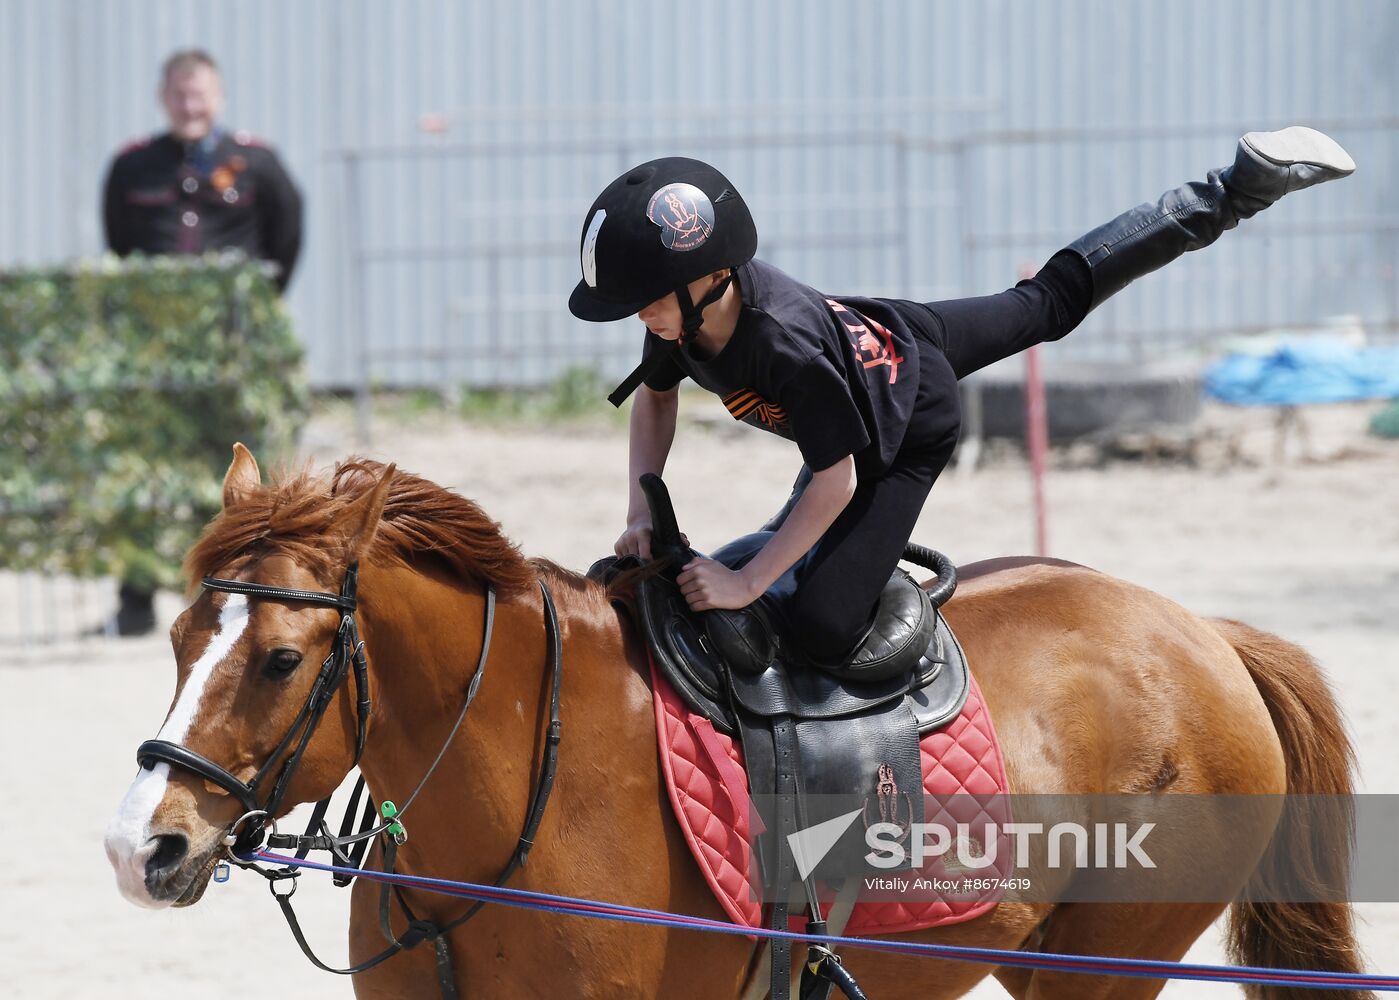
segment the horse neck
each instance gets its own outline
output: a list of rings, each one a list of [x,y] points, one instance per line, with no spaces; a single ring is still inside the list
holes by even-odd
[[[400,852],[401,868],[444,877],[494,878],[515,850],[527,814],[548,727],[552,679],[541,591],[535,587],[499,599],[484,678],[462,725],[405,823],[411,838]],[[460,710],[480,658],[485,614],[485,587],[399,566],[367,566],[361,577],[364,637],[369,656],[374,709],[361,770],[377,803],[390,798],[401,807],[433,762]],[[573,825],[582,830],[593,821],[578,819],[577,795],[591,805],[599,797],[595,755],[600,747],[636,763],[646,777],[623,792],[607,784],[614,806],[634,798],[631,808],[651,812],[657,795],[650,694],[634,647],[629,646],[618,614],[599,590],[545,573],[559,614],[565,743],[549,814],[574,816]],[[547,815],[541,836],[546,836],[552,821]]]
[[[665,794],[657,765],[655,724],[645,656],[601,591],[546,571],[545,577],[558,606],[562,647],[562,733],[556,778],[528,862],[510,881],[517,888],[570,892],[589,898],[622,898],[640,905],[702,912],[715,905],[697,868],[674,863],[684,849],[677,826],[662,812]],[[500,603],[486,674],[465,723],[416,807],[404,818],[409,835],[395,862],[399,872],[487,884],[500,877],[517,848],[541,764],[551,688],[541,596],[533,591]],[[363,767],[374,797],[409,794],[429,764],[457,713],[479,653],[484,598],[482,592],[387,572],[364,580],[384,589],[383,603],[374,603],[379,590],[366,591],[366,620],[377,627],[365,640],[374,650],[376,716]],[[512,910],[494,917],[498,931],[567,970],[578,953],[594,954],[600,931],[592,925],[559,932],[556,916]],[[500,937],[495,934],[458,936],[452,948],[460,969],[496,968]],[[553,973],[517,963],[496,973],[507,995],[553,995],[539,985]],[[414,911],[422,918],[449,922],[465,912],[463,900],[409,890]],[[353,902],[362,923],[373,927],[374,895],[360,894]],[[626,958],[629,938],[614,937],[607,968]]]

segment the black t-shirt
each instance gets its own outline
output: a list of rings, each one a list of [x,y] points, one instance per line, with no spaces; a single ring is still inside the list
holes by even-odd
[[[896,310],[881,300],[849,297],[829,298],[769,265],[755,259],[736,271],[743,306],[733,336],[718,355],[705,360],[683,346],[645,380],[652,390],[667,391],[687,376],[722,398],[733,417],[796,442],[807,465],[815,472],[829,467],[847,455],[854,455],[860,476],[876,475],[889,467],[904,437],[919,384],[919,355],[916,339]],[[669,345],[648,331],[644,351],[646,355]]]

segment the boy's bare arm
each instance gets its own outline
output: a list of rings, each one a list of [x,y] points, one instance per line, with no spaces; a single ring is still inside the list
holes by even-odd
[[[813,474],[813,478],[778,531],[741,572],[749,587],[752,600],[763,594],[779,577],[816,544],[848,504],[855,491],[857,480],[853,456],[847,456],[831,466]]]
[[[637,554],[644,560],[650,559],[651,518],[646,499],[638,484],[641,476],[646,473],[662,474],[674,438],[678,408],[678,388],[658,392],[642,384],[635,395],[630,420],[628,508],[626,529],[613,547],[617,555]]]
[[[818,541],[848,504],[854,492],[857,481],[853,456],[847,456],[831,466],[816,473],[779,530],[742,570],[733,571],[712,560],[701,558],[691,560],[676,580],[691,609],[698,610],[719,608],[738,609],[752,603]]]

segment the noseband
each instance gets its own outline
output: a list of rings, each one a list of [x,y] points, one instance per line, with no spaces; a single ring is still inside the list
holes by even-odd
[[[354,765],[358,764],[364,750],[370,708],[366,660],[355,619],[358,564],[350,563],[339,594],[290,589],[240,581],[207,577],[202,580],[202,589],[277,601],[335,608],[341,612],[341,621],[331,648],[296,719],[261,768],[246,783],[215,762],[183,745],[160,739],[147,740],[138,747],[137,762],[147,769],[161,762],[187,770],[227,791],[240,802],[245,812],[229,831],[235,837],[234,854],[260,843],[263,828],[275,816],[321,718],[353,665],[358,717]],[[279,769],[265,800],[259,802],[259,789],[294,742],[296,746]]]

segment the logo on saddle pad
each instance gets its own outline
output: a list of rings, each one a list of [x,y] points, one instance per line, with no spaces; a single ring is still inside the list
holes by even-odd
[[[884,838],[900,844],[908,840],[913,813],[912,801],[907,793],[900,793],[891,764],[884,763],[879,766],[875,793],[871,804],[871,796],[865,797],[862,813],[866,830],[875,824],[886,824],[896,828],[898,832]],[[877,808],[877,815],[872,819],[870,810],[873,803]]]

